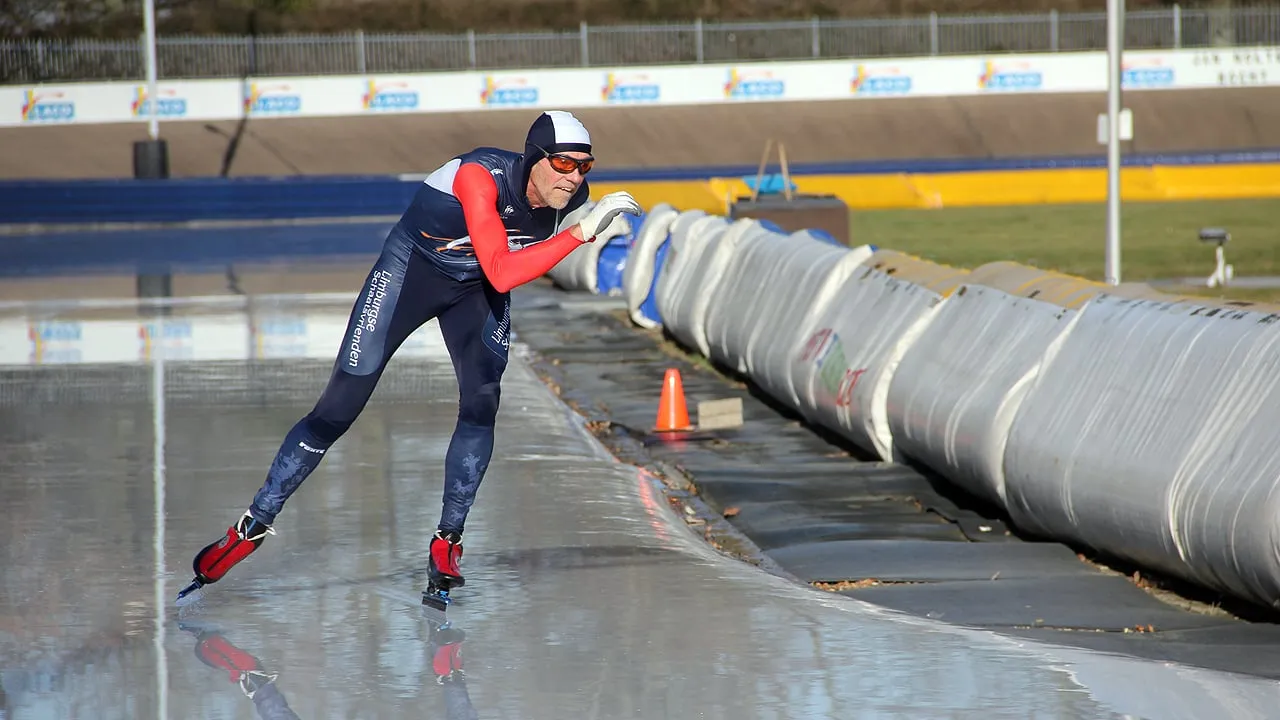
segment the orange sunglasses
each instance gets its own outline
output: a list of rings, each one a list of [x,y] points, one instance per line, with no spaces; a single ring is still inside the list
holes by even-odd
[[[584,177],[591,169],[594,162],[594,157],[589,157],[585,159],[580,159],[561,154],[556,154],[548,153],[544,148],[538,147],[544,154],[553,170],[561,174],[571,174],[576,168]]]

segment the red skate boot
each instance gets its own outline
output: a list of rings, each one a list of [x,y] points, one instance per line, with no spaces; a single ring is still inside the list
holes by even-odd
[[[236,524],[229,527],[224,537],[202,549],[194,558],[193,565],[195,576],[192,582],[178,594],[177,603],[181,605],[196,598],[191,595],[205,585],[217,582],[234,566],[247,557],[261,545],[267,534],[275,534],[274,529],[254,519],[247,510]]]
[[[463,675],[462,645],[466,634],[461,630],[453,627],[448,621],[440,625],[432,625],[430,633],[430,651],[432,655],[432,666],[438,685],[461,679]]]
[[[453,532],[445,532],[437,530],[431,541],[429,548],[428,586],[422,597],[423,604],[443,612],[450,602],[449,591],[454,587],[461,587],[466,583],[460,571],[459,564],[463,551],[460,534]]]

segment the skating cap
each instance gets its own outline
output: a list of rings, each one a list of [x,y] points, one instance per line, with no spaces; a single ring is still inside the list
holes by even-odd
[[[528,183],[532,168],[536,163],[544,158],[543,149],[548,153],[571,152],[583,152],[590,153],[592,148],[590,136],[584,125],[571,113],[564,111],[548,111],[541,113],[531,126],[527,135],[522,162],[522,184]]]
[[[584,125],[571,113],[564,111],[548,111],[541,114],[533,123],[526,138],[525,151],[526,159],[542,159],[542,153],[539,147],[549,153],[566,152],[581,152],[590,153],[592,148],[590,136]]]

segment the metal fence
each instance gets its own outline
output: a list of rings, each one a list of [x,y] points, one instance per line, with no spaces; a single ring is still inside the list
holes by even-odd
[[[165,79],[344,74],[379,74],[477,69],[483,70],[850,58],[1099,50],[1106,48],[1106,13],[1060,13],[1053,11],[1046,14],[939,16],[900,19],[783,21],[764,23],[704,23],[622,26],[580,26],[579,31],[508,34],[367,34],[263,36],[166,36],[157,40],[158,76]],[[1127,12],[1124,31],[1127,49],[1160,49],[1223,46],[1280,45],[1280,6],[1185,9],[1175,6],[1170,9]],[[139,80],[145,77],[145,49],[142,41],[0,41],[0,82],[9,84],[85,80]]]

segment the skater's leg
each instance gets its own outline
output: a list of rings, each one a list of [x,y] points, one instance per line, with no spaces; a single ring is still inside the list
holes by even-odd
[[[438,528],[443,533],[452,533],[460,536],[493,452],[495,423],[500,399],[500,382],[508,361],[510,313],[510,297],[484,283],[440,315],[440,327],[457,373],[460,395],[458,416],[446,457],[442,512]]]
[[[286,435],[250,508],[251,516],[263,523],[271,525],[288,499],[320,464],[326,451],[348,430],[364,409],[388,362],[405,339],[439,310],[442,304],[432,296],[437,280],[427,262],[403,247],[387,250],[371,271],[351,312],[343,343],[327,385],[311,412],[297,422]]]
[[[387,364],[404,340],[451,301],[452,285],[445,284],[428,261],[412,253],[409,243],[392,236],[372,269],[351,312],[346,334],[327,386],[312,411],[296,423],[283,440],[265,480],[248,511],[223,537],[201,550],[193,560],[194,581],[179,593],[179,602],[204,584],[216,582],[260,545],[290,495],[319,464],[328,448],[345,433],[362,411]]]
[[[325,452],[348,430],[364,409],[390,359],[407,337],[442,310],[452,298],[449,292],[453,283],[440,275],[428,262],[411,251],[408,243],[390,243],[370,273],[352,310],[342,345],[328,384],[311,412],[296,423],[286,436],[250,509],[254,518],[271,525],[287,500],[319,465]]]
[[[441,611],[449,604],[448,590],[465,584],[459,565],[462,554],[461,536],[465,522],[489,463],[494,448],[494,430],[500,395],[500,381],[507,364],[509,339],[510,299],[508,294],[497,292],[485,282],[471,288],[440,315],[440,327],[457,375],[460,397],[458,416],[446,456],[442,512],[437,531],[429,544],[428,586],[423,595],[423,604]]]

